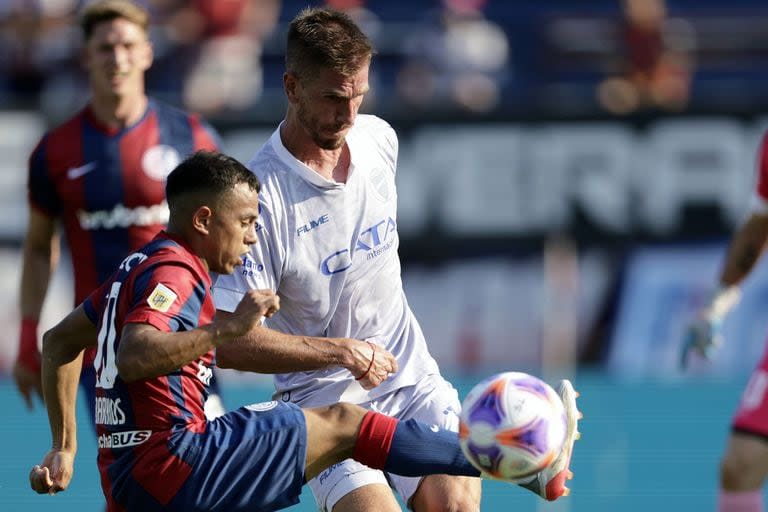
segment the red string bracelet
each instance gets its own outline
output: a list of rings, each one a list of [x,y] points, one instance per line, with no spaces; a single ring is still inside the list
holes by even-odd
[[[367,369],[364,373],[359,376],[355,378],[356,382],[364,378],[370,371],[373,365],[375,357],[375,349],[376,345],[369,341],[366,342],[371,346],[372,350],[372,354],[371,359],[369,365]]]

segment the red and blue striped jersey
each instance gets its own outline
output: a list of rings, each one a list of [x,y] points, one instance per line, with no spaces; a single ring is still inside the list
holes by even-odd
[[[133,125],[119,130],[108,128],[98,121],[88,106],[69,120],[45,134],[31,155],[29,163],[28,193],[31,206],[49,216],[60,219],[71,250],[75,283],[75,301],[78,305],[92,291],[108,278],[126,255],[150,241],[167,222],[168,212],[164,196],[165,177],[183,159],[197,150],[218,148],[218,136],[213,129],[196,116],[151,99],[143,118]]]
[[[189,475],[192,466],[181,449],[168,442],[173,432],[203,433],[207,427],[203,409],[214,364],[213,349],[167,375],[125,383],[117,372],[116,359],[120,346],[122,329],[127,323],[144,323],[166,332],[188,331],[211,322],[215,313],[210,291],[211,280],[203,262],[189,250],[183,241],[162,231],[149,244],[125,258],[116,272],[84,301],[83,306],[89,318],[98,326],[98,347],[95,361],[96,377],[95,416],[99,447],[99,464],[105,495],[110,496],[112,485],[128,476],[161,502],[173,496]],[[176,475],[172,481],[158,481],[155,474],[162,468]]]

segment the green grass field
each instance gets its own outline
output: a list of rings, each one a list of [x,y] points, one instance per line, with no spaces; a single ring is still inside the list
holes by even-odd
[[[580,407],[585,415],[580,428],[584,436],[577,444],[572,465],[576,478],[571,482],[572,496],[549,505],[515,486],[485,481],[482,510],[490,512],[514,511],[657,512],[684,510],[713,510],[716,493],[717,462],[728,428],[729,419],[746,378],[729,381],[622,382],[597,374],[584,374],[574,380],[581,394]],[[102,499],[95,463],[95,449],[90,427],[82,429],[74,480],[68,491],[56,496],[38,496],[28,489],[27,474],[30,466],[38,462],[50,444],[46,416],[40,411],[28,413],[9,380],[0,380],[0,395],[2,454],[0,461],[0,512],[32,511],[81,512],[102,511]],[[227,405],[233,407],[267,399],[270,389],[227,386],[224,391]],[[295,512],[315,511],[311,494],[304,492],[300,504],[288,510]],[[462,378],[454,381],[463,396],[477,379]],[[79,418],[85,421],[85,411],[81,409]]]

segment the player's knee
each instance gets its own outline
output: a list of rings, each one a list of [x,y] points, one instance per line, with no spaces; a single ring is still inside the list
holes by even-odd
[[[720,479],[722,488],[726,490],[735,491],[742,491],[760,488],[765,478],[766,463],[759,454],[755,454],[745,451],[728,451],[721,460],[720,467]]]
[[[320,416],[327,425],[328,429],[334,432],[340,437],[355,437],[363,417],[367,411],[359,406],[352,404],[343,402],[338,403],[316,410]]]
[[[330,413],[333,421],[338,425],[355,425],[354,431],[357,432],[357,427],[366,413],[368,411],[357,405],[343,402],[341,403],[337,403],[330,406]]]
[[[414,512],[480,512],[480,505],[479,501],[468,495],[457,495],[453,496],[442,496],[436,500],[425,502],[419,506],[413,505]]]
[[[480,480],[458,477],[450,477],[443,475],[434,475],[424,479],[415,494],[409,502],[415,512],[480,512],[481,491]]]

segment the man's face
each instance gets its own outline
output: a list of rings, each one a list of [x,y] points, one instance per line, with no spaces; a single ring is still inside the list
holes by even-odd
[[[242,257],[248,253],[252,244],[256,243],[256,223],[258,216],[258,193],[245,183],[240,183],[233,189],[215,210],[212,218],[208,248],[209,255],[205,258],[211,271],[223,274],[231,274],[237,266],[242,263]]]
[[[116,96],[139,95],[144,93],[144,73],[152,65],[153,54],[151,45],[144,30],[139,26],[123,18],[118,18],[113,20],[97,24],[85,46],[84,53],[84,62],[89,75],[94,94]]]
[[[346,135],[353,124],[365,94],[369,89],[368,77],[370,64],[366,62],[357,72],[347,76],[326,69],[310,79],[297,80],[295,100],[293,102],[299,121],[304,129],[317,146],[324,149],[337,149],[343,145]]]

